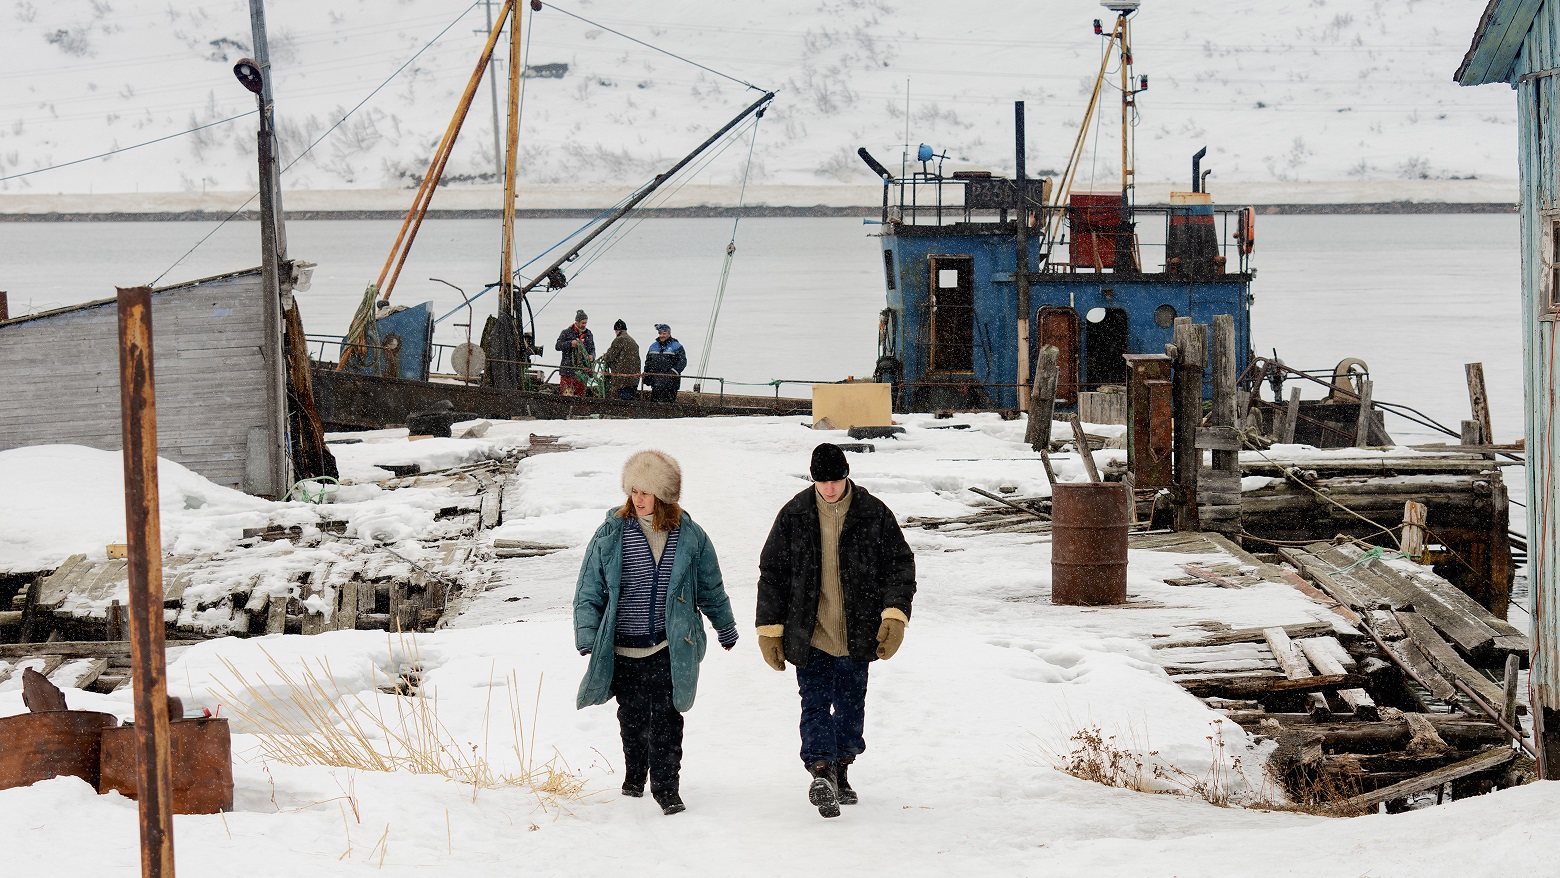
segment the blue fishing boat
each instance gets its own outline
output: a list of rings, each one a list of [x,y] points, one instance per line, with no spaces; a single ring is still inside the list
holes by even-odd
[[[1057,403],[1075,403],[1080,393],[1127,382],[1127,355],[1163,353],[1179,316],[1204,324],[1223,313],[1234,316],[1240,373],[1252,361],[1250,327],[1254,209],[1216,207],[1206,185],[1205,148],[1192,157],[1189,186],[1159,204],[1141,205],[1134,177],[1132,132],[1138,94],[1148,90],[1148,77],[1134,74],[1129,20],[1138,3],[1115,0],[1101,4],[1117,14],[1113,26],[1094,25],[1106,44],[1093,92],[1066,169],[1053,177],[1026,176],[1023,102],[1015,104],[1015,175],[1009,179],[984,171],[942,172],[946,155],[923,143],[893,174],[863,148],[857,152],[883,182],[880,240],[887,297],[880,321],[876,378],[892,384],[895,410],[1021,409],[1043,345],[1058,349]],[[1106,192],[1082,191],[1075,186],[1088,132],[1112,73],[1120,74],[1122,153],[1120,187]]]

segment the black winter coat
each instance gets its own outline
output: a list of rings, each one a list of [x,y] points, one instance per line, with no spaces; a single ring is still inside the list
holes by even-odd
[[[884,503],[853,482],[853,495],[840,536],[840,571],[849,655],[858,662],[876,660],[877,634],[883,609],[896,608],[909,617],[916,586],[914,557],[892,513]],[[810,487],[795,496],[780,510],[761,553],[756,613],[756,626],[783,624],[785,659],[798,666],[808,663],[821,585],[821,535],[814,487]]]

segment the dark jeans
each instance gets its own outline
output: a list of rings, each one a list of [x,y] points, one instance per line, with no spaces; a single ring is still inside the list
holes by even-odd
[[[820,760],[848,763],[865,750],[863,731],[869,663],[853,660],[849,656],[835,657],[812,647],[807,665],[796,667],[801,703],[801,759],[805,764]]]
[[[624,400],[633,400],[638,398],[637,388],[633,387],[621,387],[616,392],[616,398]]]
[[[655,374],[648,374],[645,379],[651,390],[651,400],[658,403],[671,404],[676,404],[681,382],[681,375]]]
[[[612,688],[618,702],[618,717],[624,752],[624,783],[642,785],[648,772],[653,795],[678,792],[684,721],[672,702],[672,685],[669,647],[647,658],[637,659],[615,655]]]

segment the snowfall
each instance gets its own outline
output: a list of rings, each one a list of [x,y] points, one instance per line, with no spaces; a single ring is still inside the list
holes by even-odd
[[[346,485],[323,504],[265,501],[222,488],[167,460],[160,465],[162,539],[168,552],[230,549],[247,527],[347,520],[345,538],[414,550],[441,503],[440,488],[387,489],[385,464],[417,463],[426,470],[512,455],[537,435],[557,436],[570,450],[519,458],[500,527],[478,535],[475,558],[460,575],[469,598],[448,628],[415,635],[357,632],[217,639],[172,651],[167,679],[188,713],[208,708],[234,720],[235,808],[229,814],[175,818],[178,867],[186,874],[409,874],[432,867],[463,875],[801,875],[1395,876],[1557,875],[1551,844],[1560,830],[1560,785],[1540,783],[1400,814],[1334,819],[1263,807],[1283,800],[1260,768],[1268,750],[1173,683],[1151,658],[1155,636],[1195,637],[1209,621],[1244,627],[1327,619],[1327,612],[1290,587],[1268,583],[1239,590],[1166,585],[1193,556],[1134,550],[1129,557],[1129,607],[1077,608],[1050,604],[1050,542],[1034,534],[962,535],[906,526],[917,560],[918,591],[904,649],[871,669],[865,753],[851,772],[862,802],[825,821],[809,803],[798,753],[796,681],[762,663],[752,630],[757,555],[777,508],[806,485],[810,448],[845,435],[778,418],[494,422],[481,439],[408,439],[403,430],[332,436]],[[586,663],[575,651],[570,606],[584,545],[609,509],[622,503],[621,463],[646,446],[669,451],[684,467],[683,506],[712,536],[743,637],[731,653],[711,648],[687,722],[682,785],[687,812],[666,818],[650,800],[621,797],[621,753],[613,705],[575,710],[575,690]],[[962,515],[985,503],[969,487],[1036,497],[1049,491],[1040,462],[1023,441],[1023,425],[991,414],[947,420],[902,415],[905,433],[851,459],[853,479],[886,501],[899,517]],[[46,569],[78,551],[92,557],[124,538],[119,453],[58,444],[0,452],[0,570]],[[136,803],[71,777],[0,792],[6,874],[133,875],[138,868]],[[393,719],[413,702],[434,711],[452,762],[487,767],[495,778],[552,778],[554,794],[524,783],[470,783],[470,773],[426,774],[284,760],[262,713],[324,702]],[[1077,733],[1095,730],[1172,775],[1143,792],[1100,786],[1057,769]],[[69,706],[132,717],[126,688],[109,696],[68,689]],[[493,558],[496,537],[568,547],[540,558]],[[381,693],[414,663],[422,673],[418,696]],[[1237,806],[1218,807],[1186,791],[1202,783],[1220,787]],[[0,684],[0,715],[25,710],[12,683]],[[1056,457],[1062,480],[1085,479],[1078,457]],[[1100,466],[1125,452],[1096,451]]]

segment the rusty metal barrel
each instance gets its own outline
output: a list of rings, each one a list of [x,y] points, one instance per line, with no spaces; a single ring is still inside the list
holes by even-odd
[[[232,811],[234,794],[230,730],[226,718],[196,718],[171,721],[169,725],[172,774],[172,812],[179,814],[207,814]],[[117,791],[131,799],[137,798],[138,790],[134,728],[126,726],[104,731],[102,738],[100,792]]]
[[[0,718],[0,789],[24,786],[59,776],[78,776],[96,787],[99,779],[100,735],[105,730],[118,724],[118,719],[112,714],[90,711],[61,710],[22,714]]]
[[[1124,483],[1058,483],[1053,486],[1052,603],[1070,605],[1099,605],[1120,604],[1126,602],[1127,538],[1129,527],[1129,493]]]

